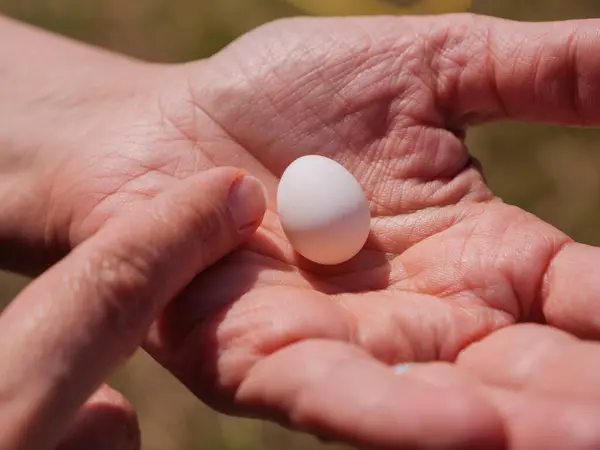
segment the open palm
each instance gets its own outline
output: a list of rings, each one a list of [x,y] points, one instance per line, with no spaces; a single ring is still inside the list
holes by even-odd
[[[126,206],[149,198],[195,172],[223,164],[243,167],[263,181],[270,193],[270,208],[258,233],[250,242],[199,276],[151,327],[145,348],[202,399],[227,412],[265,415],[311,431],[333,430],[346,439],[393,447],[413,426],[434,423],[424,417],[437,410],[437,425],[459,441],[479,426],[482,442],[494,443],[503,432],[485,402],[440,388],[439,392],[425,383],[405,385],[387,366],[406,362],[457,361],[475,344],[498,330],[522,321],[549,322],[576,333],[595,336],[598,320],[581,312],[597,290],[589,274],[579,273],[576,282],[589,287],[573,294],[564,279],[572,276],[567,263],[595,256],[595,250],[571,243],[567,236],[533,216],[494,197],[464,143],[465,126],[491,119],[510,118],[568,123],[596,122],[600,117],[579,89],[593,90],[585,81],[600,69],[573,60],[573,47],[559,47],[574,34],[569,24],[553,27],[554,37],[546,37],[548,26],[519,25],[470,16],[450,16],[442,18],[402,19],[393,18],[278,21],[248,35],[207,61],[163,70],[135,126],[121,119],[90,159],[103,164],[81,164],[81,159],[71,159],[59,168],[58,190],[72,190],[75,206],[55,213],[70,217],[70,237],[74,243],[85,239]],[[373,234],[364,250],[355,259],[336,267],[319,267],[294,254],[282,233],[276,213],[276,186],[283,171],[296,157],[317,153],[338,160],[358,178],[370,201]],[[389,427],[400,413],[415,416],[402,432]],[[375,393],[360,395],[367,383]],[[358,425],[372,415],[371,427]],[[402,397],[389,406],[390,394]],[[581,37],[576,45],[590,45]],[[488,352],[500,347],[489,343]]]

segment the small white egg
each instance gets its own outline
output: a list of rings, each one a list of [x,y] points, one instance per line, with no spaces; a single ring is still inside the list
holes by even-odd
[[[295,251],[313,262],[324,265],[333,265],[340,264],[352,258],[362,249],[368,238],[370,231],[370,212],[368,202],[360,185],[350,172],[334,160],[318,155],[309,155],[298,158],[287,167],[280,180],[277,196],[278,213],[283,230]]]

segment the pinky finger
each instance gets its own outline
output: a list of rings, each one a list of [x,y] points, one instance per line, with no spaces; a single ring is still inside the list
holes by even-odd
[[[140,432],[136,414],[129,402],[118,392],[106,385],[102,385],[95,393],[79,410],[65,435],[56,450],[139,450],[141,446]]]

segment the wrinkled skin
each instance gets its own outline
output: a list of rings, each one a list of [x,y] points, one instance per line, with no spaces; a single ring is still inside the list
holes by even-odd
[[[494,196],[463,142],[467,126],[499,118],[585,125],[599,123],[600,66],[595,56],[597,23],[519,24],[466,15],[434,18],[305,19],[276,22],[250,33],[207,61],[183,65],[147,68],[151,82],[141,84],[128,100],[110,103],[106,115],[89,126],[91,149],[58,160],[49,189],[51,234],[57,246],[75,246],[134,204],[145,201],[192,174],[220,164],[239,166],[259,177],[268,189],[271,203],[263,224],[252,241],[202,274],[165,311],[150,330],[144,347],[199,397],[217,409],[236,414],[266,417],[322,436],[371,447],[392,448],[536,448],[598,448],[600,433],[594,425],[600,418],[600,391],[589,374],[596,373],[600,348],[563,332],[596,339],[600,331],[594,300],[599,288],[593,272],[598,250],[575,243],[552,226]],[[364,251],[351,261],[337,267],[318,267],[295,255],[283,236],[276,214],[276,183],[287,165],[296,158],[313,152],[338,160],[357,177],[369,198],[372,216],[372,235]],[[407,362],[434,362],[397,377],[389,366]],[[558,326],[562,331],[542,325],[515,325],[523,321]]]

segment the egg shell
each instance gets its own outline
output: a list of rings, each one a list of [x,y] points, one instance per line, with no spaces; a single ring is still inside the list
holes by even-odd
[[[322,265],[333,265],[340,264],[352,258],[362,249],[368,238],[370,231],[370,214],[369,205],[361,186],[351,173],[336,161],[319,155],[307,155],[299,158],[292,162],[283,173],[278,187],[277,200],[277,208],[283,231],[294,249],[307,259]]]

